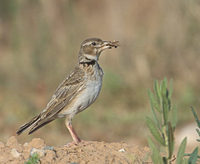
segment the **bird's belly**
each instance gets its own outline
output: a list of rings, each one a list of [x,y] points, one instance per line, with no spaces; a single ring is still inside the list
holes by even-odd
[[[80,97],[80,99],[81,100],[77,101],[77,104],[81,103],[80,104],[80,111],[83,110],[93,103],[97,98],[100,92],[102,84],[101,81],[89,81],[87,84],[87,86],[85,90]]]
[[[86,85],[85,89],[78,94],[73,103],[65,109],[58,115],[62,116],[69,115],[74,115],[82,111],[92,104],[97,98],[100,92],[102,84],[102,79],[101,79],[93,81],[91,80],[89,80],[86,84]]]

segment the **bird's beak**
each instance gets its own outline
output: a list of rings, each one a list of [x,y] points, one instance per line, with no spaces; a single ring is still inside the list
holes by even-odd
[[[119,41],[103,41],[102,45],[101,43],[100,52],[101,52],[106,49],[110,49],[114,47],[115,48],[117,48],[119,45]]]

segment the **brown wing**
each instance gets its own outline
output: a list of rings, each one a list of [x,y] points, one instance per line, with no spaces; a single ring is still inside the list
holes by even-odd
[[[29,132],[30,135],[32,133],[41,127],[57,118],[58,113],[71,102],[76,95],[84,88],[84,72],[78,67],[76,67],[74,71],[59,85],[51,99],[44,110],[37,116],[32,119],[31,121],[20,127],[18,131],[17,130],[17,134],[21,134],[24,130],[31,126],[32,126],[31,130]]]

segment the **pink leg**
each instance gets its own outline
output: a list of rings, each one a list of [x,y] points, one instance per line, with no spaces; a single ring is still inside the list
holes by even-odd
[[[77,135],[74,129],[73,128],[71,123],[70,122],[66,122],[66,126],[68,129],[71,135],[73,140],[75,143],[76,144],[80,143],[81,141],[81,140]]]

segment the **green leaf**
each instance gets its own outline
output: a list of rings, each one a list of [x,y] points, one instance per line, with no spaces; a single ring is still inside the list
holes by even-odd
[[[161,83],[161,91],[162,95],[166,95],[167,85],[167,79],[165,77],[164,79]]]
[[[164,164],[168,164],[168,159],[166,157],[162,157],[163,162]]]
[[[169,90],[167,88],[166,100],[167,98],[167,105],[169,112],[171,109],[171,100],[169,96]]]
[[[196,129],[196,131],[200,137],[200,130],[198,129]]]
[[[154,163],[159,164],[163,164],[162,158],[159,151],[158,150],[151,139],[148,137],[148,143],[152,153],[151,157],[153,162]]]
[[[168,121],[168,116],[169,112],[168,108],[167,99],[163,94],[163,100],[162,104],[163,102],[162,108],[163,106],[163,115],[164,125],[166,125]]]
[[[175,129],[177,122],[177,109],[175,105],[172,107],[170,119],[173,130]]]
[[[167,84],[167,80],[166,78],[161,82],[161,86],[162,100],[162,107],[163,115],[164,125],[166,125],[168,121],[168,116],[171,104],[169,99],[168,96]]]
[[[188,159],[186,159],[184,158],[182,162],[182,164],[188,164]]]
[[[196,147],[190,156],[189,161],[188,159],[188,164],[196,164],[198,156],[198,147]]]
[[[173,91],[173,80],[171,78],[169,85],[169,99],[171,99]]]
[[[159,106],[159,110],[160,112],[161,98],[161,93],[158,81],[156,80],[155,79],[154,85],[154,89],[156,96]]]
[[[191,107],[192,112],[196,121],[198,128],[200,128],[200,121],[193,107]]]
[[[152,96],[153,94],[149,89],[148,91],[149,98],[150,100],[151,108],[153,115],[155,121],[156,119],[156,123],[160,130],[160,123],[157,116],[155,111],[154,108],[154,104]]]
[[[183,159],[186,146],[187,142],[187,138],[185,137],[181,143],[179,147],[177,157],[176,164],[182,164]]]
[[[171,159],[173,154],[174,146],[174,141],[173,130],[170,122],[168,122],[167,128],[168,142],[168,153],[169,151],[168,159]]]
[[[147,117],[146,119],[146,123],[151,133],[158,142],[164,146],[165,146],[165,144],[164,140],[160,134],[160,133],[155,123],[151,118]]]
[[[149,90],[148,93],[150,101],[154,108],[159,112],[161,112],[159,105],[159,104],[153,93]]]

